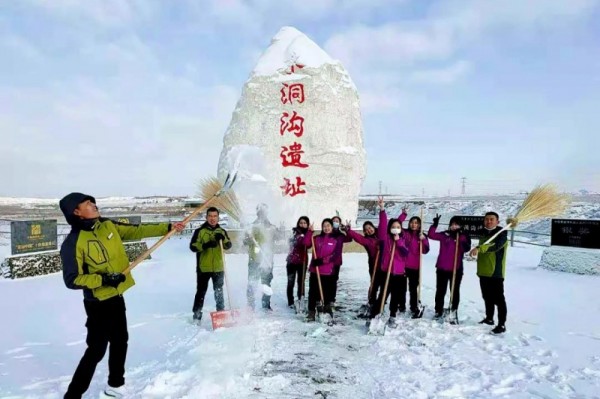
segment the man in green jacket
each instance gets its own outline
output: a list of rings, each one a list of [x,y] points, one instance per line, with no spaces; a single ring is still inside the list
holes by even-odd
[[[486,315],[484,319],[480,321],[480,324],[494,325],[494,315],[495,307],[498,306],[498,324],[491,332],[494,334],[503,334],[506,330],[505,325],[507,314],[507,308],[504,293],[504,282],[507,250],[508,246],[507,231],[504,231],[488,244],[483,244],[500,230],[498,213],[492,212],[486,212],[484,219],[484,235],[480,238],[479,245],[471,251],[471,256],[477,257],[477,275],[479,276],[482,295],[485,303]]]
[[[205,297],[208,287],[208,282],[212,279],[213,288],[217,311],[224,310],[223,284],[224,282],[224,260],[220,245],[221,241],[224,249],[230,249],[232,245],[231,241],[226,231],[218,224],[219,220],[219,209],[212,207],[207,210],[206,217],[206,222],[199,228],[195,230],[190,243],[190,250],[196,253],[196,257],[197,265],[196,269],[197,277],[197,289],[193,305],[193,319],[200,322],[202,315],[202,311]]]
[[[132,274],[124,275],[123,271],[130,265],[122,240],[131,240],[164,235],[171,229],[171,225],[167,223],[140,225],[121,224],[101,217],[94,197],[80,193],[71,193],[60,200],[59,204],[65,218],[72,228],[62,245],[60,251],[65,285],[71,289],[83,289],[84,305],[87,316],[87,348],[74,374],[64,398],[80,398],[88,389],[97,365],[103,358],[110,342],[108,365],[109,369],[108,384],[104,391],[107,396],[121,398],[124,394],[124,371],[128,337],[125,304],[122,294],[135,284]],[[177,223],[172,226],[179,232],[186,226],[182,223]]]

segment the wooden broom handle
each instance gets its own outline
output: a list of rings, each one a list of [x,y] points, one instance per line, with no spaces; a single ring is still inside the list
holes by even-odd
[[[481,245],[486,245],[488,244],[495,239],[498,235],[507,230],[512,226],[512,223],[509,223],[499,231],[496,233],[483,244]]]
[[[125,275],[131,272],[131,270],[141,263],[144,260],[154,251],[160,246],[174,234],[176,233],[176,230],[173,228],[153,245],[148,249],[136,258],[123,272]],[[208,200],[202,205],[198,207],[188,216],[181,222],[186,225],[187,223],[207,208],[217,197],[219,196],[215,195]]]

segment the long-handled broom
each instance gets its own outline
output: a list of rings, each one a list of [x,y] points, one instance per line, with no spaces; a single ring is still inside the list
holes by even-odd
[[[514,216],[507,219],[507,225],[487,240],[483,245],[486,245],[493,241],[497,236],[507,229],[516,227],[518,223],[525,222],[537,219],[558,216],[564,213],[570,203],[570,195],[557,192],[556,187],[550,184],[535,187],[524,201],[521,207]]]
[[[197,207],[197,208],[181,222],[186,225],[191,220],[209,207],[218,203],[219,199],[223,202],[230,202],[236,198],[230,191],[237,177],[237,173],[228,174],[224,183],[222,184],[216,179],[212,179],[212,181],[217,182],[210,187],[210,192],[202,205]],[[175,234],[176,230],[172,229],[147,250],[140,255],[124,270],[123,274],[127,274],[149,256],[153,252],[174,234]]]

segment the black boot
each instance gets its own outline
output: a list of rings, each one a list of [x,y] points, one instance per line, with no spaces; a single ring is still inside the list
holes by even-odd
[[[502,334],[506,332],[506,329],[504,325],[498,325],[493,329],[492,328],[491,333],[495,335],[497,335]]]
[[[486,317],[487,318],[485,318],[478,323],[480,324],[493,325],[495,324],[493,319],[490,319]]]

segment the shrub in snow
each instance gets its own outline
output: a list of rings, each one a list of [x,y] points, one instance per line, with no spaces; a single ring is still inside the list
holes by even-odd
[[[2,263],[0,270],[3,278],[20,278],[38,276],[62,271],[62,264],[59,251],[54,251],[50,252],[44,252],[12,257],[7,257]],[[143,242],[130,242],[124,244],[130,262],[147,250],[147,243]]]
[[[540,262],[538,266],[548,270],[558,271],[586,275],[600,275],[600,250],[560,247],[552,247],[544,250]]]

